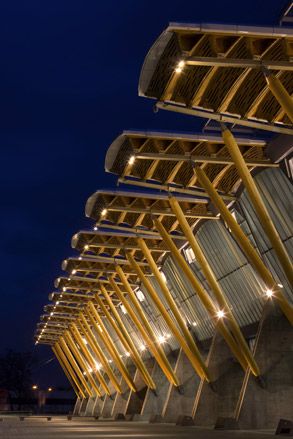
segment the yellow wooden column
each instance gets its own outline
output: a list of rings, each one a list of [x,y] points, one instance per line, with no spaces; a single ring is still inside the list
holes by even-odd
[[[197,361],[199,366],[202,370],[206,378],[210,381],[208,370],[203,360],[194,340],[192,335],[188,329],[186,323],[183,319],[180,313],[176,303],[173,298],[165,282],[157,265],[152,256],[150,251],[145,242],[142,238],[137,238],[137,242],[149,265],[151,270],[155,277],[166,300],[180,328],[190,349]]]
[[[80,320],[78,320],[79,325],[83,332],[84,337],[91,348],[99,360],[117,392],[122,394],[122,389],[110,365],[101,348],[98,343],[96,338],[92,332],[90,326],[85,318],[83,314],[80,314]]]
[[[285,88],[283,84],[281,83],[280,79],[275,76],[271,71],[267,70],[264,71],[264,72],[266,80],[268,87],[280,105],[291,121],[293,124],[293,102],[292,98]]]
[[[102,396],[98,386],[91,373],[90,369],[83,358],[74,341],[71,335],[68,330],[66,330],[63,336],[70,349],[80,366],[83,370],[85,373],[87,378],[93,389],[96,393],[98,396]]]
[[[253,367],[253,372],[255,375],[259,375],[258,367],[244,338],[243,335],[226,299],[224,293],[213,272],[191,228],[187,221],[181,208],[178,202],[175,198],[172,197],[169,199],[171,207],[177,218],[182,230],[188,241],[203,272],[211,288],[222,311],[226,317],[226,320],[234,336],[241,347],[242,351],[251,367]]]
[[[143,284],[149,293],[153,301],[159,310],[168,326],[178,341],[182,349],[192,365],[197,374],[202,378],[206,379],[207,381],[211,381],[211,378],[209,372],[204,370],[207,367],[202,368],[201,366],[202,360],[196,356],[189,346],[186,340],[183,336],[180,331],[174,323],[173,319],[166,309],[162,302],[160,300],[154,288],[150,282],[147,278],[139,265],[128,251],[126,254],[128,260],[130,264],[137,274]]]
[[[131,390],[135,392],[137,391],[135,384],[121,358],[117,349],[101,319],[92,302],[89,302],[88,305],[87,316],[89,317],[92,324],[96,331],[100,336],[107,349],[114,361],[121,374]]]
[[[283,312],[291,324],[293,324],[293,307],[289,303],[282,291],[282,290],[275,281],[272,275],[266,266],[246,235],[229,210],[226,205],[213,186],[203,169],[197,166],[196,165],[195,170],[199,183],[205,189],[214,205],[216,206],[220,213],[222,218],[226,223],[230,229],[233,236],[252,266],[264,282],[268,290],[273,291],[273,297],[275,298]]]
[[[143,322],[144,327],[132,308],[130,304],[112,277],[109,278],[109,281],[117,295],[126,309],[130,317],[140,332],[146,344],[149,348],[167,378],[173,385],[177,386],[181,385],[169,362],[161,346],[159,345],[154,333],[146,317],[143,312],[133,291],[121,267],[117,265],[116,269],[126,290],[127,290],[129,299],[137,311]]]
[[[78,376],[79,380],[82,384],[82,385],[86,392],[88,397],[93,397],[95,396],[85,380],[83,373],[80,369],[75,359],[65,341],[63,337],[62,336],[59,340],[60,345],[64,353],[71,365],[76,375]]]
[[[235,340],[229,331],[223,319],[217,316],[217,312],[218,310],[208,293],[204,289],[199,281],[169,235],[162,224],[158,219],[154,219],[154,224],[174,258],[178,263],[183,272],[189,280],[200,300],[214,322],[217,329],[226,341],[232,352],[241,365],[245,372],[248,366],[255,375],[259,375],[259,370],[254,360],[251,362],[252,354],[250,356],[250,361],[248,362],[245,355],[242,351],[241,343],[237,344]]]
[[[129,352],[132,359],[136,366],[140,372],[145,382],[151,389],[155,389],[156,386],[146,367],[129,334],[126,329],[122,320],[114,305],[111,300],[109,295],[103,284],[100,284],[101,291],[106,301],[109,306],[114,317],[116,322],[114,320],[105,306],[98,294],[94,295],[99,305],[107,317],[113,328],[119,337],[125,349]]]
[[[54,346],[51,346],[54,354],[63,370],[71,385],[77,397],[80,398],[80,397],[85,398],[85,395],[79,387],[75,382],[75,381],[69,370],[66,366],[64,362]]]
[[[84,343],[84,342],[78,330],[78,329],[74,323],[72,323],[69,327],[69,331],[70,331],[73,338],[78,344],[84,356],[84,357],[90,366],[93,371],[92,373],[95,374],[99,382],[107,395],[110,395],[111,393],[107,384],[104,378],[99,371],[96,366],[96,363],[91,354],[88,350]]]
[[[248,193],[263,228],[269,239],[274,250],[292,287],[293,284],[293,270],[292,263],[283,243],[279,236],[277,231],[271,219],[257,187],[252,177],[243,157],[236,141],[232,133],[222,124],[222,136],[226,146],[234,162],[238,172]]]

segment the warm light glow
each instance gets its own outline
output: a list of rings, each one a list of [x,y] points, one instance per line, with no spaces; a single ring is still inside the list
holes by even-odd
[[[176,73],[181,73],[183,69],[181,67],[177,67],[175,70]]]
[[[97,226],[94,226],[93,230],[96,231],[97,231],[98,227],[97,229]]]
[[[183,68],[185,66],[185,62],[186,61],[182,60],[178,63],[178,67],[181,68]]]
[[[76,274],[76,269],[73,269],[71,272],[72,275]]]
[[[113,362],[111,358],[110,360],[109,358],[108,363],[112,363]]]
[[[102,367],[102,365],[101,364],[96,362],[95,365],[96,370],[99,371]]]
[[[128,357],[130,357],[130,353],[129,352],[125,352],[125,355]]]
[[[128,161],[128,163],[130,166],[134,164],[135,160],[135,156],[134,155],[130,157]]]
[[[141,345],[140,347],[140,351],[142,351],[142,352],[146,350],[146,346],[145,345]]]
[[[59,305],[59,301],[58,302],[57,300],[56,305]]]
[[[103,217],[106,216],[107,212],[107,210],[108,209],[104,208],[101,213],[102,218]]]
[[[82,260],[82,257],[80,256],[79,255],[78,260]]]
[[[33,390],[37,390],[38,388],[38,386],[37,385],[33,385],[32,388]]]
[[[92,373],[94,371],[92,370],[94,369],[90,368],[88,369],[89,373]]]
[[[83,375],[86,375],[86,372],[84,370]]]
[[[266,290],[266,295],[269,299],[270,298],[273,296],[273,291],[271,289],[267,289],[269,290]]]
[[[53,316],[55,314],[52,312],[51,311],[50,316]]]
[[[279,283],[278,284],[277,283],[278,287],[283,288],[283,285]]]
[[[64,287],[62,289],[64,293],[66,291],[66,287]]]
[[[161,344],[165,343],[166,341],[166,340],[165,336],[159,336],[158,338],[158,342]]]
[[[48,389],[48,392],[52,392],[53,390],[50,386]]]
[[[223,310],[219,310],[217,313],[217,317],[220,319],[222,319],[225,315],[224,311]]]
[[[166,283],[167,281],[167,279],[164,273],[160,270],[160,272],[164,282]]]
[[[193,322],[192,325],[192,326],[196,327],[194,326],[197,326],[197,322]]]
[[[85,245],[84,248],[85,251],[89,250],[89,245]]]
[[[83,337],[83,341],[86,346],[88,344],[86,339],[84,338]]]

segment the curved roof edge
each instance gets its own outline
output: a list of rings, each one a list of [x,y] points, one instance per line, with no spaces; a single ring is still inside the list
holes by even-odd
[[[181,133],[165,131],[131,130],[125,130],[111,143],[107,151],[104,165],[105,171],[109,173],[114,173],[111,170],[115,161],[121,146],[125,140],[126,136],[136,136],[134,135],[149,137],[160,137],[174,139],[202,141],[206,140],[211,141],[223,142],[222,136],[215,134],[208,134],[198,133],[194,134],[190,133]],[[266,140],[247,137],[242,137],[237,137],[238,143],[250,144],[254,144],[258,143],[263,145],[266,144]]]
[[[173,33],[177,31],[193,31],[211,33],[215,33],[220,32],[243,35],[248,34],[280,37],[293,36],[293,28],[288,27],[276,26],[271,27],[269,26],[250,26],[222,24],[196,23],[181,23],[171,22],[165,30],[155,41],[147,53],[144,60],[140,73],[138,87],[138,95],[144,97],[152,78],[154,72],[162,54],[171,38]]]

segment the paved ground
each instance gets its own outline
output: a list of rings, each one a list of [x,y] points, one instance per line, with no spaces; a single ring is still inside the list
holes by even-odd
[[[260,432],[243,432],[245,431],[225,432],[215,431],[208,429],[200,429],[196,427],[178,427],[171,424],[153,424],[133,422],[125,422],[82,420],[74,420],[70,421],[60,417],[49,421],[42,419],[30,419],[23,421],[17,419],[5,418],[0,424],[0,439],[51,439],[82,439],[103,438],[107,439],[116,438],[130,438],[138,439],[143,438],[188,439],[190,438],[197,439],[268,439],[273,436],[273,432],[266,431]]]

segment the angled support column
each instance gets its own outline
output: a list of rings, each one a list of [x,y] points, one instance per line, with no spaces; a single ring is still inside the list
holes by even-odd
[[[231,233],[246,257],[252,266],[266,285],[268,289],[273,292],[273,296],[278,303],[284,314],[293,326],[293,308],[288,301],[280,288],[275,281],[272,275],[251,243],[221,198],[205,173],[204,170],[199,167],[195,167],[195,170],[199,183],[204,187],[213,203],[219,211],[222,218],[227,224],[231,231]]]
[[[96,363],[91,354],[85,345],[76,325],[72,323],[69,328],[69,332],[70,331],[73,338],[78,344],[82,353],[83,353],[84,357],[90,366],[93,372],[92,372],[97,378],[100,384],[104,390],[107,395],[110,395],[110,391],[108,386],[105,380],[99,371],[96,366]]]
[[[77,397],[77,398],[84,397],[86,396],[80,391],[80,390],[76,383],[75,384],[74,378],[71,374],[69,370],[66,366],[64,362],[54,346],[51,346],[53,352],[60,365],[63,370]]]
[[[154,223],[165,243],[170,250],[172,255],[175,259],[193,287],[200,300],[214,322],[215,326],[227,343],[236,359],[238,360],[244,370],[246,370],[248,365],[247,361],[241,349],[241,345],[237,345],[235,340],[226,326],[225,322],[217,317],[217,308],[209,295],[205,290],[176,246],[172,239],[168,234],[161,222],[157,219],[154,219]]]
[[[143,323],[143,325],[141,322],[132,308],[132,307],[112,277],[109,278],[109,281],[117,295],[125,307],[129,315],[140,332],[146,344],[168,379],[175,387],[180,385],[179,381],[170,364],[161,346],[159,345],[151,326],[142,310],[134,293],[121,267],[117,265],[116,270],[128,294],[129,301],[133,304]]]
[[[80,320],[78,320],[79,325],[83,332],[84,337],[94,353],[102,365],[105,371],[117,392],[121,394],[121,387],[110,365],[96,339],[96,338],[92,332],[90,327],[88,323],[83,314],[80,315]]]
[[[62,349],[70,364],[82,385],[86,392],[88,397],[93,397],[95,396],[85,380],[83,373],[80,369],[75,359],[65,341],[63,337],[61,337],[59,341],[61,349]]]
[[[96,392],[97,396],[102,396],[98,386],[91,373],[90,369],[83,358],[74,341],[71,335],[68,330],[66,331],[65,331],[63,336],[70,349],[80,366],[86,374],[88,380],[91,385],[93,390]]]
[[[157,388],[149,373],[142,359],[133,342],[126,329],[120,316],[111,300],[109,295],[103,284],[100,285],[102,294],[106,300],[117,323],[117,325],[114,320],[105,306],[98,294],[95,295],[96,300],[103,311],[112,325],[115,331],[119,337],[126,350],[130,352],[132,360],[133,360],[140,372],[144,378],[145,383],[152,389]]]
[[[195,355],[194,351],[191,350],[187,341],[180,331],[174,323],[173,319],[166,309],[162,302],[160,300],[154,288],[150,282],[147,278],[139,265],[128,251],[126,254],[127,258],[134,270],[135,270],[141,281],[149,293],[152,299],[156,305],[162,315],[168,326],[176,338],[192,365],[197,374],[202,378],[206,379],[207,381],[211,381],[210,375],[203,362],[200,355]],[[176,313],[179,314],[178,308]],[[179,320],[182,320],[181,315]],[[151,256],[151,260],[153,260]]]
[[[249,195],[258,217],[264,230],[270,241],[272,246],[274,249],[284,271],[292,287],[293,284],[293,271],[292,262],[278,233],[272,221],[265,205],[262,199],[258,189],[243,158],[243,157],[237,143],[232,133],[228,130],[226,126],[222,125],[222,136],[226,146],[235,164],[237,170]]]
[[[95,329],[100,336],[104,343],[107,349],[124,379],[132,391],[136,392],[137,390],[132,378],[120,357],[119,353],[115,345],[109,335],[107,330],[102,321],[92,302],[89,301],[87,314],[89,318]]]
[[[182,230],[185,235],[206,278],[209,284],[212,289],[220,307],[227,319],[227,322],[235,338],[241,347],[243,353],[254,375],[256,376],[260,375],[259,369],[246,342],[235,318],[231,311],[222,289],[215,276],[202,250],[195,237],[191,228],[188,223],[178,202],[174,197],[169,198],[171,207],[177,218]]]
[[[265,68],[264,73],[268,87],[284,111],[290,119],[293,124],[293,101],[290,95],[285,88],[281,82],[279,78],[278,78],[269,70]]]

